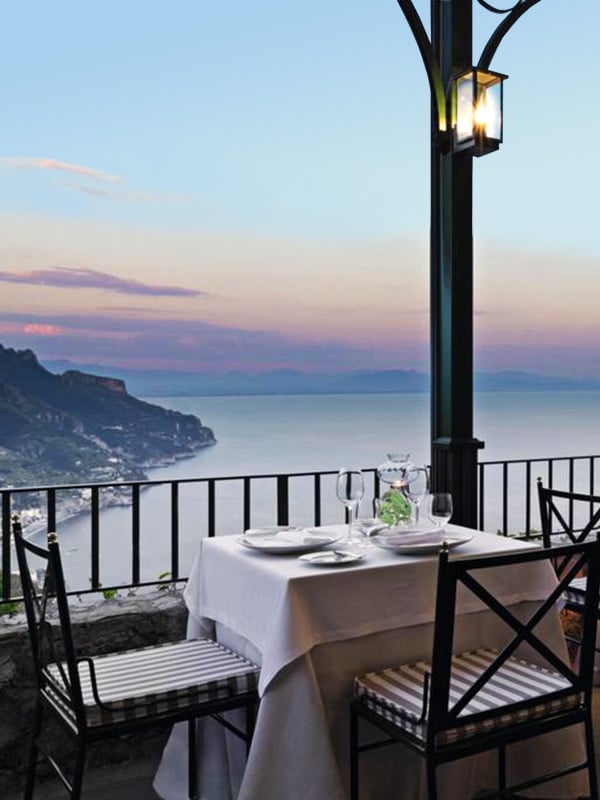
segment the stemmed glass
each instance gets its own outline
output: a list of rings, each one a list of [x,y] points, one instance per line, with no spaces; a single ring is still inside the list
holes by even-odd
[[[352,524],[361,499],[364,493],[364,482],[362,472],[357,469],[341,469],[337,475],[336,492],[337,498],[344,504],[348,511],[348,529],[345,542],[349,543],[353,541],[352,532]]]
[[[407,485],[403,491],[413,504],[415,508],[415,526],[419,526],[419,519],[420,505],[422,501],[429,493],[429,472],[427,468],[423,467],[415,467],[412,464],[407,474]]]
[[[450,493],[435,493],[431,495],[431,502],[429,516],[432,522],[441,530],[445,526],[452,516],[453,510],[452,497]]]

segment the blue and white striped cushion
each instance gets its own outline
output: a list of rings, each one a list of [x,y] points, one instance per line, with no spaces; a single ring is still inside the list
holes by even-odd
[[[570,582],[567,589],[563,593],[563,598],[569,603],[576,606],[583,606],[585,603],[585,594],[587,586],[587,578],[585,577],[575,578]]]
[[[549,693],[569,688],[570,684],[559,674],[516,658],[509,658],[458,716],[487,711],[494,711],[512,703],[540,698],[540,703],[528,708],[457,726],[438,735],[437,744],[446,744],[478,734],[542,716],[579,705],[582,698],[572,695],[549,703],[542,698]],[[425,739],[427,731],[427,717],[421,723],[424,676],[432,668],[425,661],[365,675],[355,679],[354,696],[375,713],[418,738]],[[476,679],[496,658],[498,651],[483,649],[452,657],[450,697],[452,702],[456,702]]]
[[[91,726],[109,724],[182,709],[199,703],[228,698],[257,690],[259,667],[212,640],[196,639],[93,657],[99,697],[110,710],[98,706],[93,698],[89,669],[86,663],[78,664],[87,723]],[[75,719],[71,703],[66,699],[58,665],[52,664],[47,667],[48,682],[47,695],[64,717],[73,724]]]

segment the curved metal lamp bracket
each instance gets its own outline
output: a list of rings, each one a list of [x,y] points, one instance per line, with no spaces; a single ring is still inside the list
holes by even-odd
[[[478,0],[479,4],[488,10],[497,13],[506,13],[507,15],[498,26],[490,38],[483,50],[477,65],[478,69],[488,70],[491,62],[502,40],[506,34],[519,18],[534,5],[541,1],[539,0],[521,0],[514,6],[510,9],[503,11],[492,6],[484,0]]]
[[[437,113],[438,130],[447,131],[448,123],[447,119],[446,96],[441,77],[439,65],[434,55],[432,44],[426,32],[421,19],[413,4],[412,0],[397,0],[413,34],[423,61],[430,86],[431,94],[435,101],[435,106]]]

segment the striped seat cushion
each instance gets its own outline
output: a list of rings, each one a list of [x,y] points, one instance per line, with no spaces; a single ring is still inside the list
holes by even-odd
[[[587,577],[574,578],[569,584],[567,590],[563,592],[563,597],[566,602],[576,606],[583,606],[585,603],[585,594],[587,586]]]
[[[578,706],[581,701],[580,696],[572,694],[559,700],[544,700],[544,694],[571,687],[561,675],[516,658],[509,658],[458,716],[487,711],[493,712],[512,703],[540,698],[540,703],[530,707],[464,724],[440,733],[435,741],[439,745],[447,744],[479,734]],[[422,711],[424,674],[430,670],[429,663],[421,662],[365,675],[355,679],[354,696],[375,713],[416,737],[425,740],[427,732],[427,717],[420,721]],[[496,658],[498,650],[482,649],[452,657],[450,698],[455,703],[476,679]]]
[[[109,708],[99,707],[94,700],[88,663],[79,663],[79,671],[85,712],[88,725],[95,726],[142,718],[179,710],[201,703],[229,698],[257,690],[259,667],[212,640],[196,639],[93,657],[100,700]],[[47,666],[47,696],[65,718],[74,725],[75,716],[72,705],[65,697],[64,687],[57,664]]]

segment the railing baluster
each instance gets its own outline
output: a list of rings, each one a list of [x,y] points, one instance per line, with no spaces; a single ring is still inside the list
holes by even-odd
[[[289,525],[289,475],[279,475],[277,478],[277,525]]]
[[[139,583],[140,579],[140,488],[139,484],[133,484],[131,488],[132,500],[132,581],[134,584]]]
[[[2,492],[2,600],[10,600],[11,594],[11,494],[9,490]]]
[[[570,457],[569,462],[569,492],[573,493],[574,487],[574,459]],[[569,501],[569,526],[572,531],[574,527],[574,506],[573,501],[571,498]]]
[[[590,456],[589,463],[589,494],[594,496],[594,486],[595,482],[594,477],[594,458]],[[593,501],[590,501],[590,520],[593,515],[595,508]]]
[[[215,504],[215,479],[208,479],[208,537],[215,537],[215,517],[216,513]]]
[[[525,528],[526,538],[531,538],[531,461],[526,461],[526,491]]]
[[[484,489],[485,485],[484,463],[478,464],[479,480],[479,485],[478,489],[479,495],[479,522],[478,526],[479,530],[484,530],[484,521],[485,513],[484,509],[485,505],[485,493]]]
[[[174,480],[171,484],[171,579],[176,581],[179,577],[179,483]]]
[[[99,564],[99,486],[92,486],[91,491],[91,589],[97,589],[100,587]]]
[[[47,528],[48,532],[56,532],[56,490],[53,488],[47,488]]]
[[[314,525],[318,527],[321,523],[321,475],[317,473],[314,476]]]
[[[502,516],[503,520],[502,525],[502,533],[505,537],[508,533],[508,463],[504,462],[503,466],[502,495]]]
[[[251,489],[250,476],[245,476],[243,483],[243,525],[245,531],[251,527]]]

